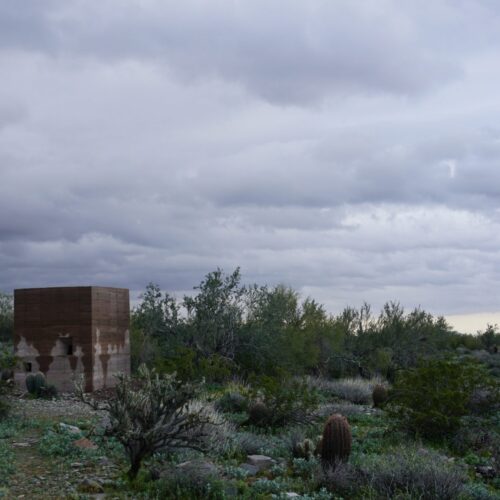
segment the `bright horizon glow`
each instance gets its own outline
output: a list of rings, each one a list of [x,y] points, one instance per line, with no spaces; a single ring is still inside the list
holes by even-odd
[[[500,312],[486,312],[482,313],[451,315],[444,316],[453,329],[462,333],[470,333],[474,334],[480,331],[484,331],[487,327],[488,324],[500,324]]]

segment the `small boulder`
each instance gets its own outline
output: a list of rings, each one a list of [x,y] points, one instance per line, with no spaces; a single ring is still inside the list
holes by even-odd
[[[253,476],[257,475],[259,471],[259,469],[257,466],[247,463],[245,463],[240,465],[240,468],[247,471],[248,473],[248,475]]]
[[[212,463],[207,461],[199,460],[191,460],[177,465],[177,469],[181,471],[186,471],[195,473],[199,476],[209,477],[217,474],[217,467]]]
[[[62,423],[59,423],[59,428],[63,430],[67,431],[72,434],[80,434],[82,433],[81,429],[76,426],[71,425],[64,423],[60,422]]]
[[[247,458],[249,464],[252,465],[256,466],[259,470],[260,471],[265,470],[269,468],[276,463],[275,462],[275,461],[270,457],[263,455],[248,455]]]
[[[77,490],[83,493],[102,493],[105,491],[104,490],[101,484],[95,480],[87,478],[85,478],[79,485]]]

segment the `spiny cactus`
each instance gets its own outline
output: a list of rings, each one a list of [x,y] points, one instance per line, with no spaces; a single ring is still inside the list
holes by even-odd
[[[27,375],[26,380],[26,386],[29,393],[39,398],[47,387],[46,378],[42,372],[38,372],[35,374],[31,373]]]
[[[352,439],[350,426],[346,418],[338,413],[330,416],[325,425],[323,433],[321,448],[321,460],[324,467],[335,467],[339,462],[348,460],[351,451]]]
[[[26,377],[25,381],[26,385],[26,387],[29,393],[34,395],[36,393],[35,384],[35,376],[33,373],[29,373]]]
[[[302,441],[296,444],[293,451],[294,458],[302,458],[307,459],[311,458],[314,454],[315,446],[312,440],[307,438]]]
[[[317,439],[317,443],[314,451],[314,455],[317,456],[321,456],[322,449],[322,445],[323,439],[321,434]]]
[[[386,387],[381,384],[377,384],[374,388],[372,393],[373,405],[375,407],[379,407],[383,405],[387,400],[388,399],[388,395]]]

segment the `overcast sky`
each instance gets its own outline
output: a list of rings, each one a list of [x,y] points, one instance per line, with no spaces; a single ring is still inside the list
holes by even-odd
[[[386,300],[398,300],[409,309],[417,305],[435,314],[494,313],[500,309],[500,6],[497,0],[362,1],[315,0],[181,1],[151,0],[1,0],[0,7],[0,290],[24,287],[91,284],[129,287],[135,298],[150,280],[180,297],[218,266],[229,272],[241,265],[244,282],[285,283],[325,304],[332,313],[367,300],[377,310]]]

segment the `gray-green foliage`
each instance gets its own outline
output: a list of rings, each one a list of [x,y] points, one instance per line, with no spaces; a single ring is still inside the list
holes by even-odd
[[[475,340],[453,332],[443,317],[435,317],[419,308],[406,312],[398,302],[387,302],[378,316],[373,315],[368,304],[356,309],[349,307],[335,316],[328,314],[323,306],[310,298],[301,299],[296,291],[284,285],[268,286],[242,285],[239,268],[226,275],[220,268],[207,274],[192,294],[178,301],[153,284],[148,285],[140,303],[133,311],[131,343],[134,369],[143,361],[162,371],[176,371],[180,377],[187,380],[204,377],[210,381],[223,382],[236,373],[244,375],[274,375],[285,371],[295,375],[312,374],[334,377],[357,376],[368,377],[378,373],[393,381],[399,370],[414,367],[419,358],[432,356],[451,351],[463,344],[493,349],[499,337],[493,326]]]
[[[11,341],[13,334],[13,296],[2,292],[0,292],[0,342],[4,341]]]
[[[6,443],[0,440],[0,485],[6,484],[8,480],[8,476],[13,473],[15,469],[14,464],[14,456]]]
[[[406,446],[394,450],[387,454],[370,456],[360,467],[361,473],[359,477],[380,495],[384,498],[395,498],[398,494],[426,500],[438,499],[443,500],[453,500],[459,497],[467,477],[465,471],[453,463],[448,462],[446,458],[431,450]]]
[[[188,315],[187,324],[191,337],[195,340],[194,345],[199,352],[205,356],[216,354],[231,360],[235,357],[238,333],[242,324],[244,287],[240,285],[241,277],[238,267],[232,274],[225,276],[221,268],[209,273],[197,288],[198,292],[194,297],[184,296],[184,305]]]

